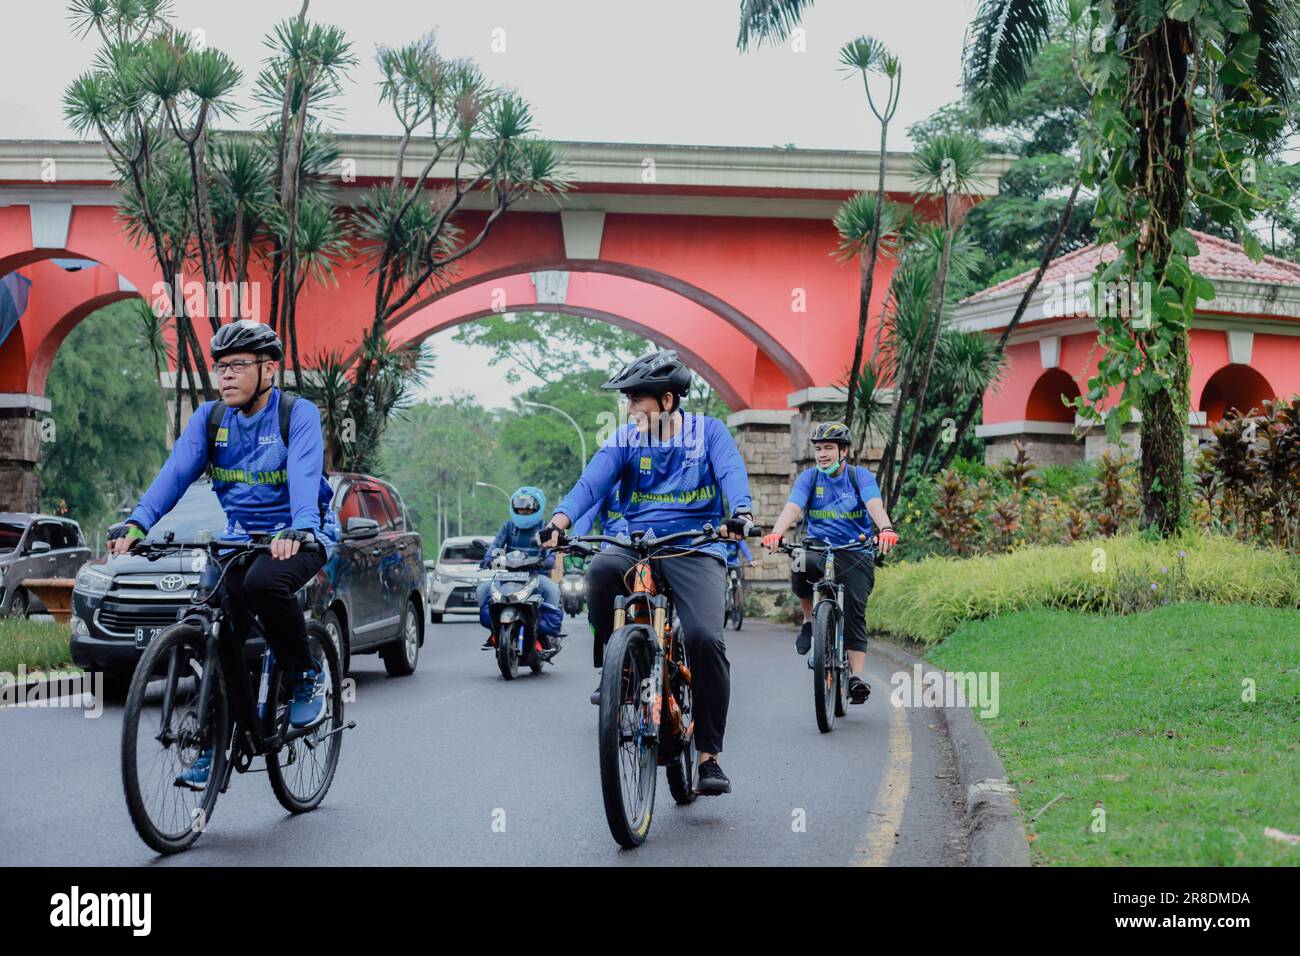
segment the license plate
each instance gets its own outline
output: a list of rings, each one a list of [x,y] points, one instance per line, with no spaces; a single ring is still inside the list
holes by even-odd
[[[497,580],[504,582],[525,582],[529,579],[531,575],[524,573],[503,573],[497,575]]]
[[[162,632],[166,628],[159,626],[138,626],[133,629],[136,649],[141,649],[145,647]]]

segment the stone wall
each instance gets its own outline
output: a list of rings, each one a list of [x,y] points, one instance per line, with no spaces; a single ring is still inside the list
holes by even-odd
[[[40,421],[44,414],[31,407],[0,407],[0,511],[29,513],[39,511],[40,485],[36,470],[42,452]]]
[[[748,473],[755,520],[766,529],[775,521],[784,505],[792,478],[791,435],[789,423],[749,422],[736,426],[735,437]],[[747,543],[756,561],[744,571],[746,583],[771,586],[788,581],[785,561],[768,556],[755,539]]]
[[[1085,458],[1084,442],[1069,435],[1035,434],[1020,434],[985,439],[985,464],[992,465],[1016,458],[1015,442],[1019,441],[1033,461],[1039,465],[1070,465]]]

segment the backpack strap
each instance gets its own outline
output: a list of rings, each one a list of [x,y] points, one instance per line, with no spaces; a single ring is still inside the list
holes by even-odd
[[[297,398],[281,391],[278,411],[280,433],[284,446],[288,449],[289,439],[290,415]]]
[[[217,435],[224,419],[227,407],[221,400],[217,400],[208,409],[206,424],[207,472],[210,478],[214,464]]]

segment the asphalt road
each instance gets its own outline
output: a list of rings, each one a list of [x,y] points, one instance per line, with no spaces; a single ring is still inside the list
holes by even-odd
[[[950,747],[937,711],[891,706],[889,676],[897,667],[872,653],[867,660],[873,698],[838,720],[831,735],[818,732],[813,713],[811,673],[792,649],[793,629],[755,621],[727,634],[733,688],[723,765],[734,792],[677,808],[660,773],[653,826],[644,847],[622,852],[610,837],[602,810],[595,747],[596,709],[586,699],[595,684],[586,621],[569,619],[569,644],[546,671],[507,683],[499,675],[476,623],[430,625],[416,675],[389,679],[376,656],[353,658],[356,698],[346,712],[359,726],[346,734],[334,785],[318,811],[292,818],[277,805],[264,774],[236,775],[195,847],[177,856],[160,859],[137,838],[126,813],[119,770],[120,706],[110,706],[95,720],[72,708],[0,708],[0,842],[8,865],[694,865],[964,865],[965,840]]]

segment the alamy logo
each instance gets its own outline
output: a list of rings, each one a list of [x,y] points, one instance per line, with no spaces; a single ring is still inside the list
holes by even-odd
[[[81,893],[78,886],[74,885],[69,893],[58,893],[51,897],[50,925],[56,927],[131,927],[134,936],[149,936],[151,931],[151,893]]]

